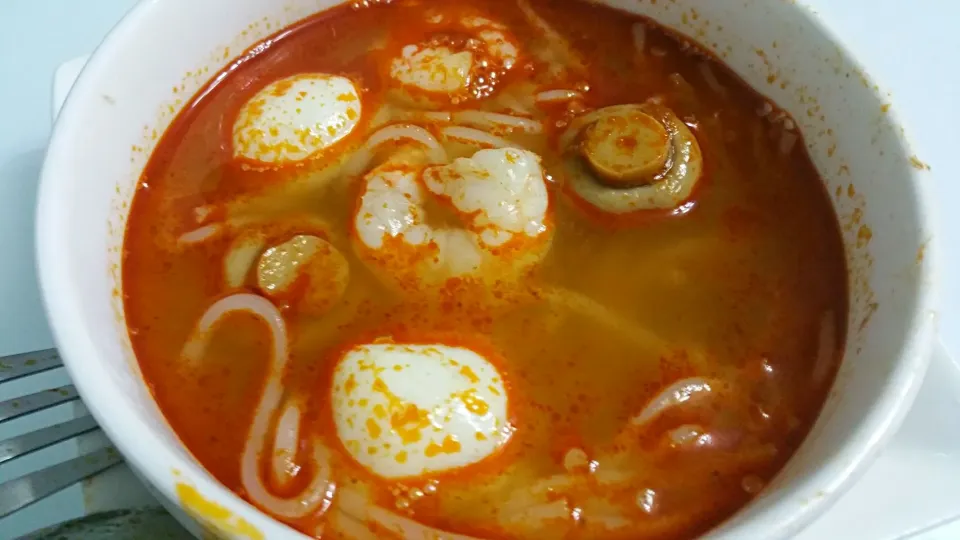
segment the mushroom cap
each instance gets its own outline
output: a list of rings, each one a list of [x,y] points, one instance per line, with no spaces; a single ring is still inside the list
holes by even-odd
[[[596,110],[574,119],[559,139],[569,193],[587,205],[606,214],[620,215],[649,210],[674,210],[682,206],[692,194],[702,175],[702,153],[694,134],[671,110],[657,103],[648,102],[641,104],[617,105]]]
[[[665,125],[658,119],[638,108],[604,116],[583,130],[581,152],[599,179],[613,187],[623,187],[652,184],[668,167],[671,155],[670,135]]]

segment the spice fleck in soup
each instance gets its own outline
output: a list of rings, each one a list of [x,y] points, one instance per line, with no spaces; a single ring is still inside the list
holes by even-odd
[[[328,10],[285,30],[215,76],[166,131],[146,168],[128,220],[123,275],[129,333],[144,375],[168,422],[192,454],[219,480],[260,509],[310,536],[327,538],[681,539],[705,532],[756,496],[798,447],[821,408],[841,356],[848,307],[843,249],[836,216],[792,120],[689,40],[636,17],[588,3],[529,0],[458,1],[401,0]]]

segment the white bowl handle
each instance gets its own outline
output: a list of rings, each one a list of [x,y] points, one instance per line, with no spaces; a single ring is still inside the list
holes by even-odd
[[[81,57],[75,58],[60,65],[57,69],[54,75],[52,98],[51,106],[52,110],[51,119],[55,121],[66,99],[69,92],[84,66],[89,56],[86,55]]]

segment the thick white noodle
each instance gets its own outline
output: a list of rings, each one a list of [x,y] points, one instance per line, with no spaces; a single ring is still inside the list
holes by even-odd
[[[584,71],[584,64],[577,56],[565,38],[546,21],[538,15],[527,0],[517,0],[518,7],[530,25],[537,29],[551,46],[549,59],[556,63],[553,67],[558,67]]]
[[[526,133],[537,134],[543,132],[543,125],[538,121],[527,118],[504,114],[478,110],[455,111],[452,115],[453,123],[490,130],[519,130]]]
[[[363,523],[373,522],[380,527],[392,532],[405,540],[482,540],[475,537],[452,533],[424,525],[378,506],[363,493],[353,488],[345,487],[338,492],[336,501],[337,509],[358,522]]]
[[[294,479],[297,473],[301,468],[296,462],[300,433],[301,410],[298,404],[293,401],[288,400],[276,424],[271,462],[273,479],[277,485],[285,487]]]
[[[388,142],[402,141],[406,140],[418,143],[427,150],[427,156],[431,163],[442,164],[448,161],[446,152],[434,136],[424,128],[411,124],[393,124],[385,127],[373,133],[357,151],[352,155],[343,168],[343,172],[348,176],[354,176],[366,172],[372,162],[376,150],[379,146]]]
[[[721,95],[725,95],[726,90],[716,77],[714,72],[708,63],[704,61],[698,64],[698,68],[707,85],[715,92]]]
[[[631,424],[639,426],[652,420],[669,408],[707,395],[712,392],[714,384],[705,379],[697,377],[692,377],[677,381],[665,388],[652,399],[642,411],[631,419]]]
[[[268,432],[283,395],[282,378],[288,358],[288,346],[286,326],[281,313],[269,300],[253,294],[237,293],[223,298],[213,303],[201,317],[180,355],[189,362],[199,362],[206,350],[214,327],[221,318],[233,312],[246,312],[259,317],[270,329],[272,348],[267,380],[256,408],[241,460],[241,482],[247,494],[254,503],[276,516],[288,519],[296,519],[320,510],[326,510],[334,494],[335,486],[330,479],[329,451],[318,441],[313,441],[313,480],[300,494],[290,498],[275,497],[261,479],[259,464],[264,452],[267,448]]]
[[[518,148],[523,149],[520,145],[478,129],[459,126],[450,126],[442,129],[441,134],[444,139],[489,148]]]
[[[703,446],[710,443],[711,437],[702,426],[690,424],[684,424],[668,432],[668,436],[672,443],[678,446],[684,446],[692,443],[697,446]]]
[[[546,90],[535,95],[535,101],[539,103],[544,103],[569,101],[575,99],[582,99],[583,94],[575,90],[563,89],[556,89],[552,90]]]
[[[566,309],[605,326],[609,329],[614,331],[623,339],[628,340],[639,346],[660,353],[668,351],[668,345],[664,340],[647,328],[615,312],[593,299],[581,293],[570,289],[559,287],[537,289],[537,295],[548,302]]]
[[[500,105],[514,113],[529,115],[531,114],[531,106],[529,106],[526,99],[521,99],[517,96],[510,93],[501,93],[494,98]]]
[[[178,239],[178,244],[181,246],[193,245],[209,239],[220,233],[222,229],[222,224],[208,224],[210,225],[205,225],[181,235]]]
[[[326,525],[329,531],[337,534],[339,538],[354,540],[378,540],[377,535],[369,529],[367,525],[336,506],[328,516]]]
[[[814,362],[811,376],[811,380],[815,386],[819,386],[825,381],[833,366],[834,355],[837,344],[837,340],[834,317],[833,311],[826,311],[821,317],[818,336],[818,341],[817,356]]]
[[[200,361],[205,354],[214,326],[225,316],[234,312],[246,312],[255,315],[265,322],[270,330],[273,343],[273,354],[282,353],[286,356],[286,329],[282,316],[275,306],[268,300],[255,294],[245,293],[238,293],[221,298],[209,306],[197,323],[191,335],[182,349],[182,357],[194,365]],[[286,362],[284,357],[281,361]]]
[[[265,237],[261,234],[253,234],[247,236],[243,236],[233,241],[223,260],[223,270],[224,282],[228,288],[233,289],[242,287],[252,268],[266,247]]]
[[[393,121],[410,122],[439,123],[451,123],[451,113],[443,111],[426,111],[411,109],[398,109],[393,112]]]

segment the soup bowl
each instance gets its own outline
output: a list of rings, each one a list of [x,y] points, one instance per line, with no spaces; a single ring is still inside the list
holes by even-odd
[[[751,0],[732,2],[602,0],[604,4],[647,16],[701,43],[760,92],[793,115],[824,182],[841,225],[848,271],[850,308],[845,356],[822,412],[803,444],[776,478],[748,505],[706,534],[708,538],[765,539],[789,538],[807,525],[856,480],[894,432],[911,403],[925,371],[936,328],[931,184],[924,181],[924,165],[912,156],[895,111],[858,64],[813,14],[794,2]],[[298,538],[299,533],[263,514],[216,481],[186,450],[164,419],[141,376],[125,326],[121,272],[124,256],[122,245],[129,205],[144,167],[161,134],[197,90],[246,49],[304,17],[337,4],[336,0],[143,0],[115,27],[86,65],[57,120],[42,173],[37,224],[39,273],[48,316],[65,365],[90,410],[139,476],[191,532],[226,538]]]

